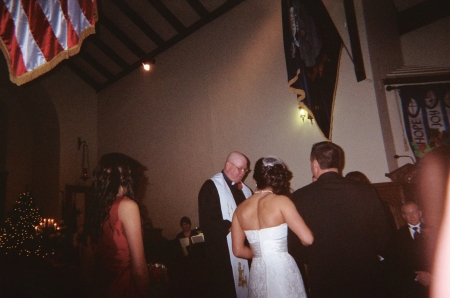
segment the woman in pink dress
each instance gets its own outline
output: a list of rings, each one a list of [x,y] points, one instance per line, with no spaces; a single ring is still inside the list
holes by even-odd
[[[149,274],[144,252],[140,215],[138,205],[134,200],[138,182],[142,177],[143,166],[135,160],[123,154],[117,153],[110,153],[105,155],[100,159],[99,164],[94,171],[90,207],[87,213],[84,233],[86,241],[93,254],[95,265],[92,284],[95,289],[94,296],[107,297],[148,297],[150,292],[150,283]]]

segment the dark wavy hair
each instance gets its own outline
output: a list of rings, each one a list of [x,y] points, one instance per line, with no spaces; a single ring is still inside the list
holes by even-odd
[[[96,244],[103,232],[102,226],[105,221],[109,219],[109,213],[112,205],[116,199],[120,186],[124,187],[124,195],[131,199],[135,200],[135,192],[139,189],[138,185],[141,180],[144,168],[139,162],[124,154],[120,153],[109,153],[102,156],[97,166],[93,172],[93,181],[89,197],[91,203],[86,216],[84,228],[84,239],[86,244],[88,236]]]
[[[292,172],[289,171],[284,163],[275,156],[267,156],[258,160],[255,165],[253,177],[255,179],[258,189],[263,189],[267,187],[271,187],[274,194],[285,195],[290,195],[290,181],[292,177]]]

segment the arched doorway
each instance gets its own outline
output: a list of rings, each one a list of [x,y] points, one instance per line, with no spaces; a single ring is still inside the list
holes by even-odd
[[[60,132],[58,116],[50,97],[42,86],[37,82],[31,82],[19,87],[10,82],[5,60],[0,58],[0,117],[4,119],[0,121],[0,154],[0,172],[7,173],[5,194],[2,202],[5,208],[0,216],[4,216],[5,211],[8,212],[21,193],[30,191],[43,217],[53,217],[60,214],[61,208],[59,186],[60,140]]]

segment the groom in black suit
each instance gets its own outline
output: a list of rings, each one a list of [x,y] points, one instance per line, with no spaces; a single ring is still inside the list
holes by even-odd
[[[352,297],[386,297],[386,292],[383,281],[381,264],[377,255],[385,248],[390,236],[390,229],[387,215],[373,186],[343,178],[340,172],[343,162],[343,150],[337,145],[331,142],[325,141],[313,145],[310,157],[312,175],[316,181],[292,193],[292,199],[297,209],[314,235],[314,243],[308,247],[303,247],[296,237],[289,237],[290,253],[298,259],[304,260],[307,264],[310,293],[309,298]]]

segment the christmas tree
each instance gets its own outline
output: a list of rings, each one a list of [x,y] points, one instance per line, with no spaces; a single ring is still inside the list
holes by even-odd
[[[37,231],[41,221],[41,216],[39,210],[28,192],[20,194],[19,198],[15,203],[6,220],[0,232],[0,251],[6,254],[20,256],[41,255],[40,242],[38,238]]]

